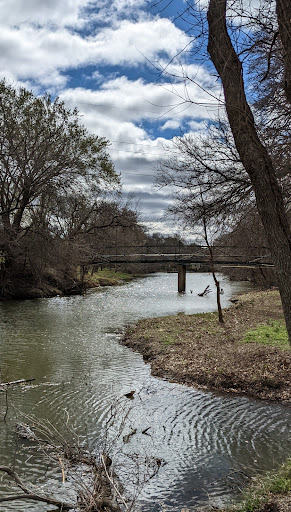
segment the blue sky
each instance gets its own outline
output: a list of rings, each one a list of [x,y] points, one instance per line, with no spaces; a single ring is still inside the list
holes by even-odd
[[[191,60],[191,55],[183,49],[192,50],[196,43],[187,32],[188,28],[177,15],[186,5],[183,0],[173,0],[167,8],[168,0],[161,0],[156,6],[147,0],[48,0],[0,0],[1,23],[0,38],[0,76],[15,84],[23,85],[37,94],[48,92],[54,96],[58,95],[69,108],[77,107],[83,122],[89,130],[110,140],[111,144],[109,152],[117,170],[121,174],[124,193],[135,193],[140,202],[142,220],[153,230],[166,230],[165,223],[161,220],[169,200],[166,190],[154,190],[153,185],[157,163],[165,157],[167,147],[175,135],[194,133],[202,129],[214,116],[217,102],[202,89],[208,89],[215,94],[219,94],[219,87],[203,64]],[[185,108],[181,103],[185,95],[184,82],[167,74],[161,75],[157,70],[165,67],[172,76],[186,73],[194,79],[187,87],[187,93],[194,103]]]

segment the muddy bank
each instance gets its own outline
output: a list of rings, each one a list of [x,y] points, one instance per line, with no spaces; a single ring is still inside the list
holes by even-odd
[[[203,388],[247,395],[251,397],[278,401],[291,404],[291,352],[288,343],[281,344],[280,337],[285,329],[280,299],[277,290],[253,292],[239,296],[235,304],[224,312],[224,325],[217,322],[217,313],[210,313],[191,315],[178,314],[173,316],[142,320],[135,326],[128,329],[122,343],[143,355],[145,361],[150,362],[152,374],[170,381]],[[252,336],[249,331],[268,324],[272,329],[264,340],[259,331]],[[279,341],[276,342],[277,330]]]
[[[140,276],[126,273],[116,272],[106,269],[93,273],[89,272],[84,275],[82,279],[78,271],[75,277],[69,280],[70,284],[68,285],[62,277],[55,273],[51,273],[37,285],[29,282],[24,278],[16,282],[13,289],[10,294],[0,300],[25,300],[41,298],[48,298],[58,296],[64,296],[81,295],[85,293],[88,289],[97,288],[108,286],[120,286],[133,279]]]

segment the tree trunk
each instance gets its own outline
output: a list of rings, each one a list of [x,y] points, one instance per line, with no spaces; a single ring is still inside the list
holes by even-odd
[[[257,206],[267,237],[278,278],[278,282],[289,338],[291,345],[291,232],[284,206],[282,195],[271,159],[266,149],[259,139],[251,110],[246,99],[243,80],[241,63],[232,45],[226,26],[226,0],[210,0],[208,12],[209,35],[208,50],[212,61],[221,79],[224,91],[226,109],[235,144],[243,164],[250,177],[256,197]]]
[[[218,315],[219,321],[220,323],[224,323],[223,313],[222,311],[220,293],[220,284],[216,276],[214,265],[213,251],[208,239],[207,226],[205,212],[205,205],[202,192],[200,188],[200,195],[201,199],[202,207],[204,211],[202,219],[203,224],[204,236],[205,241],[207,246],[210,258],[210,260],[211,272],[215,283],[216,289],[216,296]]]
[[[283,55],[285,71],[284,83],[284,87],[287,100],[291,103],[291,4],[290,0],[276,0],[276,8],[279,27],[279,31],[282,44],[283,48]]]

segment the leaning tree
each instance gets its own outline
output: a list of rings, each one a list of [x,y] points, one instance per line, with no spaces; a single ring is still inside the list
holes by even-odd
[[[234,153],[228,147],[224,150],[220,147],[220,155],[226,154],[226,164],[222,165],[214,159],[203,160],[203,150],[196,148],[196,172],[199,167],[204,169],[203,187],[214,190],[214,179],[218,184],[215,193],[215,206],[221,206],[223,202],[223,194],[218,193],[225,187],[225,197],[229,197],[232,203],[238,196],[231,194],[231,189],[241,192],[244,188],[254,194],[258,211],[262,222],[275,267],[290,342],[291,344],[291,234],[286,205],[282,191],[282,177],[288,185],[288,174],[290,177],[290,115],[291,93],[291,5],[290,0],[268,0],[253,2],[246,0],[211,0],[207,1],[188,3],[180,16],[189,23],[195,42],[190,58],[206,65],[212,74],[216,69],[217,77],[221,83],[224,95],[224,114],[229,126],[237,158],[232,168],[231,161]],[[182,71],[180,78],[186,83],[194,78],[187,75],[186,68],[181,67]],[[189,94],[183,100],[195,102],[195,98],[190,98]],[[267,89],[268,85],[272,85],[272,94]],[[225,170],[228,176],[223,176]],[[186,148],[184,139],[184,153]]]
[[[207,16],[209,31],[208,52],[221,80],[224,92],[226,113],[237,150],[245,169],[249,176],[255,193],[258,211],[261,218],[272,255],[277,275],[280,293],[290,342],[291,344],[291,232],[284,204],[282,193],[276,175],[275,167],[270,154],[259,135],[254,116],[246,96],[243,66],[230,35],[227,16],[227,0],[210,0]],[[291,4],[289,0],[276,0],[276,20],[281,44],[282,60],[282,66],[284,70],[284,79],[283,84],[287,100],[291,105]]]

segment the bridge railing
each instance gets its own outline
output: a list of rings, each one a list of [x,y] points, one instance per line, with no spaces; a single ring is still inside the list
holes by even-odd
[[[115,246],[113,251],[111,246],[103,247],[103,251],[92,255],[90,264],[111,264],[134,263],[151,263],[155,264],[162,263],[192,264],[196,263],[209,264],[210,260],[208,248],[205,246],[185,246],[177,248],[170,246]],[[248,248],[248,251],[242,251],[243,248],[230,246],[213,246],[213,263],[216,265],[268,266],[273,265],[268,248],[264,247]]]

